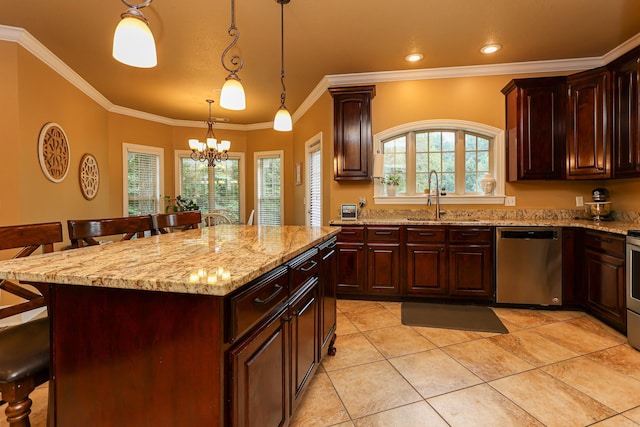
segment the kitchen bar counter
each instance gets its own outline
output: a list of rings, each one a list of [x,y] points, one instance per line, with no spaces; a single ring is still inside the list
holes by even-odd
[[[270,417],[265,425],[286,424],[294,411],[293,402],[301,396],[325,353],[331,353],[335,336],[335,269],[329,264],[335,243],[328,239],[340,232],[340,227],[264,226],[218,226],[58,252],[0,262],[0,277],[45,284],[48,288],[48,309],[51,320],[51,355],[49,425],[56,427],[96,426],[183,426],[261,425],[261,417]]]
[[[0,262],[0,278],[34,282],[194,294],[224,296],[245,284],[337,233],[338,227],[268,226],[250,226],[220,225],[211,227],[121,242],[58,252]]]

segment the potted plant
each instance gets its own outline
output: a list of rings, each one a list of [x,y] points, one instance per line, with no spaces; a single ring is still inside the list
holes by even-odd
[[[181,195],[177,195],[175,199],[171,199],[171,197],[167,195],[165,198],[166,207],[165,210],[166,213],[179,212],[194,211],[200,209],[198,205],[192,200],[187,198],[182,197]]]
[[[386,184],[386,188],[387,196],[395,196],[397,193],[397,189],[400,184],[401,179],[401,175],[387,175],[382,181]]]

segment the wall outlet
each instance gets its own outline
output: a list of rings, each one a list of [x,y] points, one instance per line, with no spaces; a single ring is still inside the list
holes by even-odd
[[[360,197],[359,202],[359,207],[362,208],[366,206],[366,197]]]
[[[576,207],[583,207],[584,205],[584,201],[583,196],[576,196]]]
[[[506,196],[504,201],[504,205],[507,206],[516,206],[516,197],[514,196]]]

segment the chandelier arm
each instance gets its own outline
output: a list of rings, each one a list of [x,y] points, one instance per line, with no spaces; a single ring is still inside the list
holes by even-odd
[[[153,0],[146,0],[142,3],[138,4],[131,3],[125,0],[121,0],[127,7],[136,9],[140,9],[145,7],[149,5]]]

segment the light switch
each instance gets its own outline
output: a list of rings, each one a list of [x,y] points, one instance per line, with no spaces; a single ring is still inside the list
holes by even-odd
[[[506,196],[505,198],[504,205],[507,206],[516,206],[516,197],[514,196]]]
[[[584,203],[583,196],[576,196],[576,206],[579,207],[583,207],[584,205]]]

